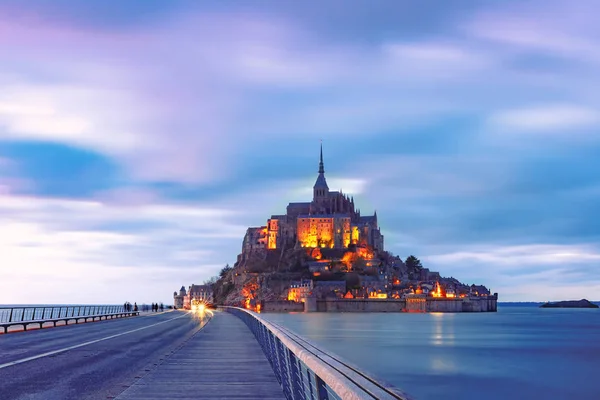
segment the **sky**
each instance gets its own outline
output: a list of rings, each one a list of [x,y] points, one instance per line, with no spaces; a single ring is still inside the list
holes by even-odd
[[[267,0],[218,2],[133,0],[127,2],[4,0],[0,2],[0,304],[171,302],[173,291],[205,280],[236,260],[247,227],[264,225],[269,215],[283,213],[289,201],[310,201],[318,167],[319,146],[322,139],[328,186],[352,194],[363,215],[377,211],[387,250],[402,257],[415,254],[427,268],[468,283],[485,284],[504,301],[539,301],[586,298],[600,300],[600,30],[591,1],[505,0],[500,2],[371,0],[339,0],[315,1]]]

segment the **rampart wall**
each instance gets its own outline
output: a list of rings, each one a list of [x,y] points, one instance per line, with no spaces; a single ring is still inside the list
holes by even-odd
[[[262,303],[262,307],[261,311],[268,312],[304,312],[305,307],[304,304],[305,303],[284,300],[280,301],[266,301]]]
[[[264,301],[262,310],[266,312],[304,312],[418,312],[497,312],[497,295],[493,296],[465,298],[435,298],[423,296],[416,296],[405,299],[332,299],[318,300],[314,298],[306,299],[305,303],[288,301]]]

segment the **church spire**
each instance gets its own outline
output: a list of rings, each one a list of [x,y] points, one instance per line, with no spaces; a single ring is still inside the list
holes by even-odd
[[[319,168],[319,173],[317,179],[313,188],[314,190],[314,195],[313,197],[315,201],[317,198],[326,199],[328,196],[329,190],[324,174],[323,154],[322,149],[322,143],[321,145],[320,159]]]
[[[323,154],[322,143],[321,141],[320,156],[319,170],[318,172],[319,174],[323,174],[325,171],[324,172]]]

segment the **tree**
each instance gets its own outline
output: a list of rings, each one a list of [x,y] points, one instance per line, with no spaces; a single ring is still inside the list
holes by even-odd
[[[219,276],[220,278],[224,278],[229,272],[233,270],[233,268],[228,265],[230,264],[226,264],[226,266],[220,270]]]
[[[212,286],[216,284],[219,278],[216,276],[214,276],[210,278],[209,279],[204,281],[203,284],[206,285]]]
[[[405,264],[409,270],[415,270],[420,271],[423,267],[420,260],[411,254],[407,259],[406,258]]]

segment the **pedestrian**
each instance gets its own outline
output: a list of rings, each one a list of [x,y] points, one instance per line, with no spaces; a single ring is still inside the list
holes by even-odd
[[[137,312],[138,311],[138,307],[136,302],[134,302],[134,312]]]

